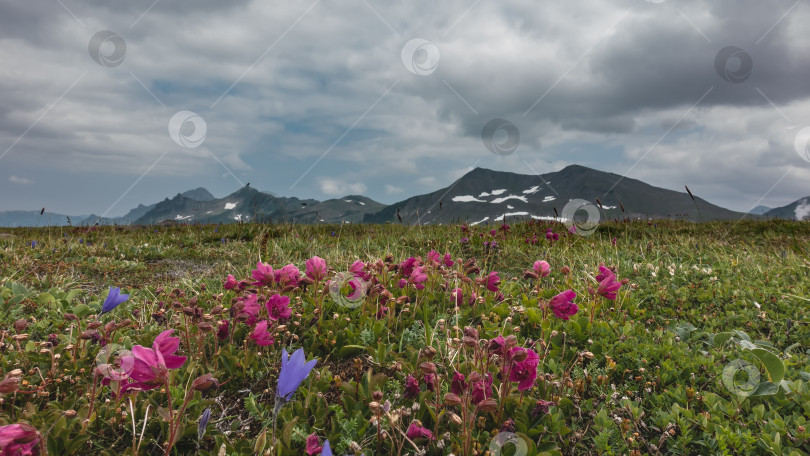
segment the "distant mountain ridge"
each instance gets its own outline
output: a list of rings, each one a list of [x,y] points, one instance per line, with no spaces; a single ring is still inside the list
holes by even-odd
[[[718,207],[696,196],[694,200],[685,192],[678,192],[653,186],[638,180],[577,165],[571,165],[559,171],[540,175],[527,175],[476,168],[463,176],[449,186],[431,193],[412,197],[389,206],[377,213],[368,215],[363,221],[370,223],[401,222],[408,224],[433,224],[460,221],[472,224],[487,223],[509,219],[554,219],[560,217],[567,202],[574,199],[584,199],[596,205],[599,198],[601,218],[641,217],[646,218],[674,218],[688,220],[716,220],[742,218],[745,214]]]
[[[758,218],[810,219],[810,195],[775,209],[759,206],[746,213],[732,211],[712,204],[697,196],[653,186],[638,180],[578,165],[571,165],[559,171],[538,175],[529,175],[475,168],[448,186],[430,193],[414,196],[388,206],[361,195],[351,195],[322,201],[278,196],[246,186],[223,198],[217,198],[204,188],[199,187],[149,205],[140,204],[121,217],[109,218],[97,216],[69,216],[72,225],[113,224],[146,225],[160,223],[233,223],[243,221],[313,223],[375,223],[442,224],[461,222],[475,224],[524,219],[560,219],[569,200],[582,199],[599,205],[600,218],[665,218],[700,221]],[[0,211],[0,226],[39,226],[68,224],[68,215],[36,211]]]
[[[810,196],[801,198],[787,205],[767,211],[764,215],[770,218],[777,218],[801,220],[806,220],[810,219]]]

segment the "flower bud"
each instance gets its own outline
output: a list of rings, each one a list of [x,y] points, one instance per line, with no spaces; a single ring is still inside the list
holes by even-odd
[[[78,320],[78,318],[75,314],[69,313],[64,313],[63,316],[64,319],[68,321],[71,321]]]
[[[491,412],[497,410],[497,403],[495,399],[491,398],[487,398],[478,403],[477,408],[482,411],[487,412]]]
[[[452,423],[456,425],[461,425],[462,423],[462,419],[459,415],[455,414],[457,413],[449,412],[449,418]]]
[[[377,390],[372,393],[372,397],[375,401],[379,401],[383,398],[383,394],[381,391]]]
[[[198,327],[200,331],[207,333],[213,331],[213,325],[207,322],[203,322],[198,324]]]
[[[20,333],[25,330],[25,329],[28,325],[28,324],[27,320],[23,319],[19,319],[14,322],[14,327],[17,333]]]
[[[373,401],[371,402],[370,402],[368,406],[372,413],[379,414],[383,412],[383,408],[380,404],[379,402]]]
[[[16,376],[7,376],[4,380],[0,381],[0,394],[10,394],[16,392],[19,388],[20,379]]]
[[[461,404],[461,400],[459,396],[458,395],[451,392],[445,394],[444,398],[447,405],[457,405]]]
[[[219,386],[218,380],[209,373],[206,373],[196,378],[192,383],[192,389],[203,392],[213,387],[216,388]]]

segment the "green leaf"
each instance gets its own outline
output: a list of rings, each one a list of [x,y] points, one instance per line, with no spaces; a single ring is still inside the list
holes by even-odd
[[[777,393],[779,385],[777,383],[767,382],[762,382],[757,385],[755,390],[751,394],[751,396],[762,396],[773,395]]]
[[[79,317],[82,318],[90,313],[91,313],[91,309],[88,305],[84,304],[80,304],[73,307],[72,312],[73,313]]]
[[[28,290],[23,286],[15,282],[11,284],[11,287],[13,294],[20,296],[24,296],[28,294]]]
[[[361,345],[346,345],[341,348],[339,352],[339,357],[344,358],[358,354],[365,351],[365,347]]]
[[[754,355],[757,356],[764,365],[768,374],[770,382],[779,383],[784,378],[785,370],[784,362],[774,354],[767,350],[760,348],[756,348],[751,350]]]
[[[715,334],[713,338],[713,344],[718,347],[722,347],[728,341],[736,335],[731,332],[720,332],[722,333]]]
[[[48,305],[53,302],[55,301],[55,299],[51,294],[47,292],[43,292],[38,295],[36,299],[37,304],[44,306]]]

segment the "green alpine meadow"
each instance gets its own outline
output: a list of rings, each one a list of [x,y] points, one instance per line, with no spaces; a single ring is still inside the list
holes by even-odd
[[[613,219],[587,229],[541,220],[439,226],[261,224],[7,228],[0,237],[0,450],[3,455],[518,455],[810,455],[810,223],[784,220],[707,222]]]

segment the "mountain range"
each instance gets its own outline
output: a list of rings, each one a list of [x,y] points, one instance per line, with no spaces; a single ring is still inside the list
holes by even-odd
[[[799,219],[810,218],[810,196],[799,199],[785,206],[771,209],[759,205],[747,214],[722,208],[687,192],[680,192],[653,186],[638,180],[577,165],[571,165],[559,171],[540,175],[527,175],[476,168],[446,187],[432,192],[411,197],[387,206],[364,196],[352,195],[322,201],[279,196],[254,189],[250,184],[223,198],[216,198],[204,188],[197,188],[149,205],[141,204],[122,217],[106,218],[94,215],[69,217],[72,224],[124,224],[145,225],[161,223],[217,223],[285,221],[300,223],[402,223],[406,224],[491,223],[507,220],[533,219],[552,219],[574,215],[569,211],[565,213],[569,200],[580,199],[593,203],[599,210],[600,218],[663,218],[702,221],[748,218],[770,218]],[[68,215],[37,211],[0,211],[0,226],[39,226],[68,224]]]

